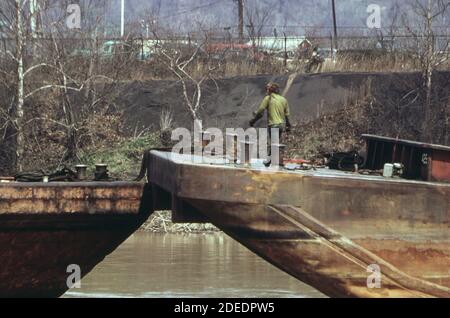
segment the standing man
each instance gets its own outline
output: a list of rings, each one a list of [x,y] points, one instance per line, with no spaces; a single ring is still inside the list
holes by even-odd
[[[290,113],[290,109],[289,104],[286,98],[280,95],[280,88],[278,84],[270,82],[266,86],[266,93],[267,95],[262,102],[258,110],[255,112],[254,117],[250,122],[250,126],[254,127],[255,123],[263,117],[263,113],[267,110],[268,114],[268,130],[270,142],[271,143],[273,129],[278,130],[280,143],[285,129],[288,133],[291,128],[291,124],[289,120]]]

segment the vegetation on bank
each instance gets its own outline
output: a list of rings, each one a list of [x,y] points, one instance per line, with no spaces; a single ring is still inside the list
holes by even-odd
[[[367,80],[358,90],[348,97],[342,106],[338,111],[331,113],[319,114],[316,120],[304,123],[295,123],[290,134],[287,135],[285,142],[287,143],[288,155],[291,158],[298,158],[310,160],[315,159],[327,153],[338,152],[358,151],[362,150],[365,145],[361,139],[361,135],[371,133],[382,135],[391,136],[396,134],[389,125],[385,125],[385,116],[389,114],[385,112],[384,106],[378,102],[372,93],[371,81]],[[402,114],[398,114],[394,117],[402,116]],[[405,126],[400,128],[407,130]]]
[[[122,180],[131,180],[139,174],[143,155],[146,149],[157,147],[161,147],[160,137],[158,132],[150,132],[138,137],[131,137],[123,140],[116,144],[106,144],[102,147],[98,149],[92,149],[92,151],[87,151],[82,154],[79,162],[88,166],[92,175],[95,168],[95,164],[102,163],[108,165],[108,169],[110,173],[111,178]]]
[[[365,142],[360,138],[364,134],[371,134],[411,140],[424,140],[423,120],[424,112],[421,106],[424,102],[425,97],[414,82],[400,81],[386,91],[376,92],[369,77],[361,86],[353,91],[339,107],[337,111],[319,113],[316,119],[308,122],[296,123],[285,141],[288,146],[288,153],[290,158],[314,159],[326,153],[337,152],[360,151],[365,150]],[[432,113],[429,117],[428,134],[432,136],[431,143],[448,145],[450,134],[449,116],[450,112],[450,97],[446,88],[436,83],[432,98],[434,107]],[[329,109],[331,105],[320,105],[320,109]]]

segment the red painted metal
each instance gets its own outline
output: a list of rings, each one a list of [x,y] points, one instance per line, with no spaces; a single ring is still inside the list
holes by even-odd
[[[434,153],[432,162],[431,163],[431,180],[434,181],[439,181],[450,182],[450,152],[438,151],[437,149]]]
[[[406,140],[370,135],[363,135],[363,139],[365,139],[367,144],[367,148],[366,169],[377,170],[383,169],[385,163],[402,163],[405,167],[404,177],[409,179],[439,182],[450,182],[450,147],[442,145],[429,144]]]

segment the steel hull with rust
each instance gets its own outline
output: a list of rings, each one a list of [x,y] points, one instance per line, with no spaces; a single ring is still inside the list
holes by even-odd
[[[69,265],[79,265],[82,277],[87,274],[141,225],[148,216],[143,185],[138,183],[53,183],[49,184],[37,183],[9,183],[0,185],[0,257],[2,261],[0,268],[0,297],[59,297],[68,289],[71,273]]]
[[[331,297],[450,297],[450,184],[392,180],[326,171],[304,172],[271,171],[266,169],[245,169],[232,166],[191,163],[190,157],[154,151],[150,155],[148,174],[152,186],[155,208],[171,207],[175,220],[181,222],[197,221],[202,222],[210,221],[247,247],[274,265]],[[381,271],[381,286],[374,285],[372,268],[375,264]]]

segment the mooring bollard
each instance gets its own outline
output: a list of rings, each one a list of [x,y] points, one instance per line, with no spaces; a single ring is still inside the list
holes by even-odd
[[[87,166],[85,165],[77,165],[75,166],[76,172],[77,180],[82,181],[86,180],[87,176]]]
[[[96,164],[95,177],[95,181],[101,181],[108,180],[109,178],[108,173],[107,164]]]
[[[226,137],[226,149],[227,159],[232,163],[236,164],[238,160],[238,135],[236,134],[227,134]]]

